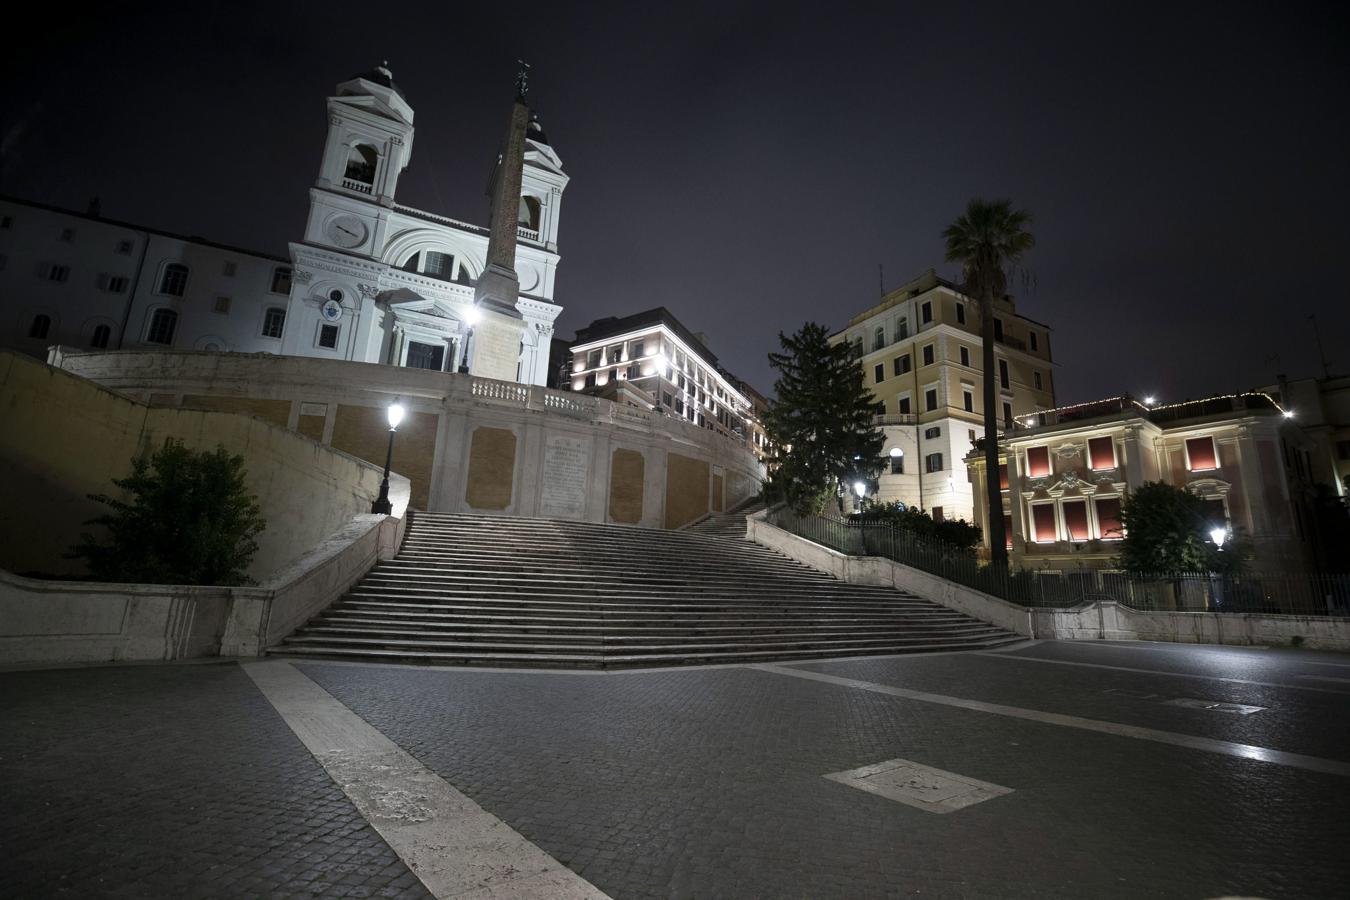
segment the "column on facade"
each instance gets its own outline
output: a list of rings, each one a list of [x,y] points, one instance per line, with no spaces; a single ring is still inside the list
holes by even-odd
[[[1009,505],[1010,523],[1012,531],[1012,554],[1020,556],[1026,553],[1025,530],[1023,526],[1023,505],[1021,501],[1022,490],[1020,468],[1017,461],[1018,457],[1015,449],[1009,447],[1007,453],[1008,489],[1007,493]]]
[[[1244,499],[1247,521],[1242,524],[1253,537],[1262,536],[1270,532],[1270,522],[1255,436],[1251,427],[1245,425],[1238,427],[1238,436],[1235,444],[1239,458],[1239,467],[1241,475],[1241,488]],[[1229,508],[1231,516],[1231,502]]]

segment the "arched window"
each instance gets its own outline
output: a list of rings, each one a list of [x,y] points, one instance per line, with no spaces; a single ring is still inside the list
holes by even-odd
[[[874,332],[873,350],[881,350],[885,345],[885,336],[884,327],[878,326]]]
[[[378,157],[376,150],[368,145],[356,145],[350,148],[349,155],[344,175],[345,179],[367,185],[373,185]]]
[[[90,341],[90,347],[97,349],[106,349],[109,343],[111,331],[109,326],[105,324],[101,324],[96,327],[93,332]]]
[[[534,197],[526,195],[521,197],[518,216],[518,227],[538,232],[540,221],[540,201]]]
[[[160,293],[173,296],[183,297],[190,270],[185,265],[174,263],[166,266],[163,272],[160,288]]]
[[[146,342],[167,345],[172,344],[178,316],[175,311],[163,308],[154,310],[146,336]]]
[[[38,314],[34,318],[31,324],[28,337],[35,339],[44,339],[48,337],[52,322],[50,316],[43,314]]]

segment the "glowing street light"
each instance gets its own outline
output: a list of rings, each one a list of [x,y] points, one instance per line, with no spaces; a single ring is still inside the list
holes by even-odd
[[[1151,406],[1155,405],[1156,401],[1156,397],[1152,395],[1144,397],[1143,402],[1145,406]]]
[[[392,513],[392,506],[389,496],[389,477],[392,460],[392,450],[396,429],[403,419],[405,414],[405,409],[400,403],[394,403],[387,408],[387,419],[389,426],[389,439],[385,466],[379,495],[372,505],[372,513],[388,515]]]
[[[1290,409],[1283,411],[1283,415],[1286,419],[1290,419],[1294,418],[1295,414],[1294,410]]]
[[[1221,549],[1227,537],[1227,529],[1223,527],[1215,527],[1210,532],[1210,538],[1217,548]]]
[[[865,495],[866,489],[866,485],[861,481],[856,481],[853,485],[854,492],[860,500]]]

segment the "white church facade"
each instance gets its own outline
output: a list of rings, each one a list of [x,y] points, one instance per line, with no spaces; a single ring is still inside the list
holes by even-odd
[[[515,165],[497,165],[511,175],[509,197],[498,189],[493,214],[512,214],[510,246],[502,250],[504,227],[498,230],[496,259],[507,261],[515,280],[493,306],[474,294],[489,266],[490,229],[397,204],[397,182],[412,156],[414,113],[385,67],[342,82],[327,102],[328,134],[302,240],[291,243],[289,259],[104,219],[95,208],[82,214],[11,198],[0,200],[0,345],[42,357],[56,343],[79,349],[172,349],[270,353],[378,363],[451,372],[472,369],[478,374],[540,386],[546,382],[553,325],[562,308],[554,302],[560,208],[568,177],[537,121],[525,122],[523,97],[517,99]],[[474,332],[492,326],[493,359],[475,367]]]

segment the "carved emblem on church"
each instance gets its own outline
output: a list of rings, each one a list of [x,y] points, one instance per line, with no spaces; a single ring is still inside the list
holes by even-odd
[[[358,285],[358,290],[363,297],[375,297],[379,292],[378,286],[362,283]]]
[[[311,271],[297,268],[293,270],[292,277],[293,281],[300,284],[307,284],[312,280],[313,274]]]

